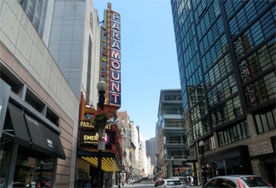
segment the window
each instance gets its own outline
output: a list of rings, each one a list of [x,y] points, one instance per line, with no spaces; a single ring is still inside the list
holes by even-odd
[[[272,10],[270,10],[265,14],[255,23],[249,28],[241,34],[241,36],[237,38],[234,42],[234,46],[237,58],[238,57],[239,58],[266,39],[272,36],[274,32],[276,26],[275,23],[275,19],[273,16]],[[234,24],[234,20],[232,24],[232,22],[230,22],[230,27],[231,31],[236,32],[236,31],[233,25]],[[233,36],[236,33],[232,33]]]
[[[233,188],[237,188],[236,187],[235,183],[229,180],[223,179],[221,183],[221,187]]]
[[[40,98],[29,89],[27,89],[25,97],[25,101],[29,104],[35,109],[40,112],[42,112],[44,110],[45,106],[45,105]]]
[[[15,170],[13,181],[13,187],[32,187],[30,186],[37,187],[52,187],[53,182],[54,178],[53,176],[54,174],[54,160],[52,159],[45,159],[45,156],[40,156],[40,154],[34,152],[22,147],[19,147],[18,154],[17,154]]]
[[[259,80],[258,80],[252,84],[245,86],[244,90],[245,90],[247,101],[248,106],[250,107],[255,105],[264,103],[268,101],[269,100],[275,100],[276,98],[276,84],[275,86],[276,80],[276,71],[269,73]]]
[[[273,109],[268,111],[260,114],[256,114],[254,115],[257,131],[259,134],[270,131],[275,129],[276,119],[275,108]]]
[[[248,126],[246,121],[242,121],[244,122],[241,122],[222,131],[219,131],[218,134],[219,146],[222,147],[222,146],[230,144],[244,139],[249,137],[250,135],[249,131],[248,130]]]
[[[90,89],[91,89],[90,87],[92,74],[91,76],[91,67],[92,61],[91,63],[92,49],[92,43],[91,38],[89,35],[88,52],[88,56],[87,69],[86,88],[86,100],[89,104],[90,102]]]
[[[26,14],[41,37],[43,34],[43,30],[45,23],[46,13],[48,4],[48,0],[18,0],[21,6],[26,13]]]

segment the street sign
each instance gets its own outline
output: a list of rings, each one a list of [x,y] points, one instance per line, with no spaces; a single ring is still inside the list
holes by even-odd
[[[105,138],[99,138],[98,145],[98,150],[105,150]]]

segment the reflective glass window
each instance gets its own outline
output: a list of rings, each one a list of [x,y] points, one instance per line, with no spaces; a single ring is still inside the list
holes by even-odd
[[[257,131],[259,134],[270,131],[275,129],[276,116],[275,111],[275,106],[274,108],[265,112],[259,114],[255,114],[254,117],[256,125]]]
[[[227,128],[222,131],[219,131],[218,133],[218,137],[219,145],[220,147],[236,142],[244,139],[249,137],[250,135],[249,131],[248,130],[248,126],[246,121],[241,122],[233,126]]]

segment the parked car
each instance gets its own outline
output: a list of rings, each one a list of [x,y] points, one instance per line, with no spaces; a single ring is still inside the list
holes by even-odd
[[[180,176],[173,176],[175,177],[171,177],[171,179],[176,179],[180,180],[183,185],[186,185],[183,187],[187,187],[190,183],[186,177]]]
[[[204,188],[226,188],[224,187],[231,188],[271,188],[272,186],[272,185],[265,182],[260,176],[254,175],[231,175],[227,176],[218,176],[211,179],[204,185]]]
[[[163,179],[159,181],[156,186],[158,188],[185,188],[186,186],[184,184],[183,185],[179,179]]]

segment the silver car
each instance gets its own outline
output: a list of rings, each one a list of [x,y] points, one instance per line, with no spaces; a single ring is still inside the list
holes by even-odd
[[[156,187],[159,188],[184,188],[184,186],[179,179],[163,179],[159,181]]]
[[[271,188],[272,186],[272,185],[265,182],[260,176],[254,175],[230,175],[226,176],[218,176],[211,179],[204,185],[204,188],[247,188]]]

